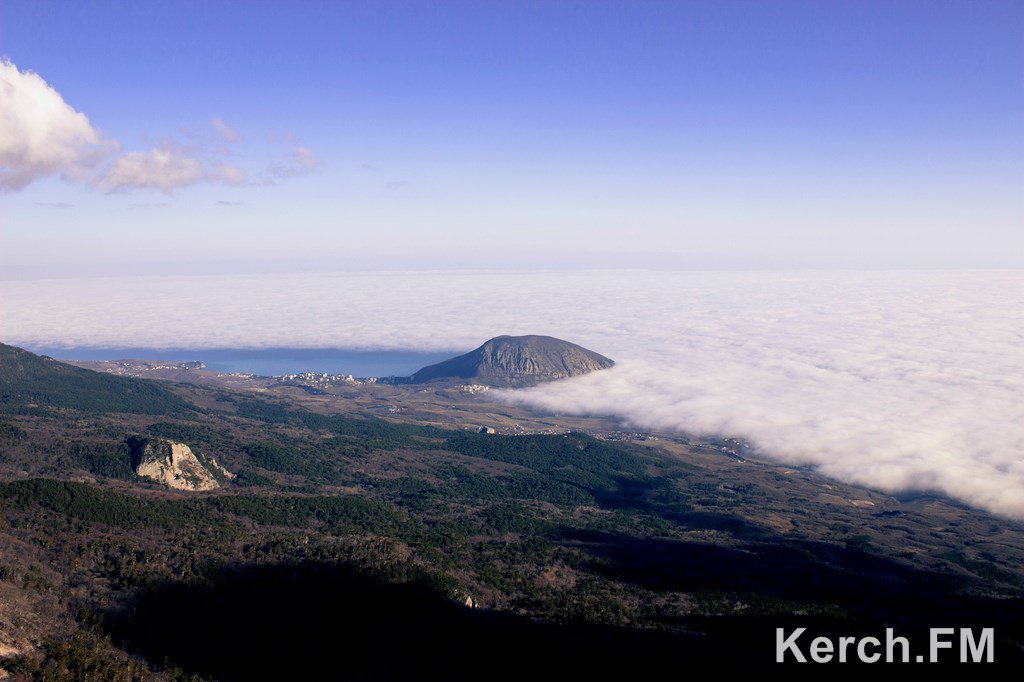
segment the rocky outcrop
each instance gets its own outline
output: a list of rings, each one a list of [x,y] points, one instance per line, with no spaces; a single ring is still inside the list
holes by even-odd
[[[136,474],[177,490],[202,491],[219,488],[218,475],[229,479],[235,476],[214,461],[192,452],[188,445],[158,438],[133,438],[128,440],[132,453],[132,464]]]
[[[501,336],[491,339],[467,354],[421,369],[403,382],[418,384],[432,381],[457,380],[463,384],[467,379],[478,385],[506,387],[532,386],[538,383],[576,376],[611,367],[615,363],[608,358],[570,342],[547,336],[528,335],[524,336]]]
[[[220,473],[220,475],[229,480],[234,479],[236,475],[226,469],[213,458],[209,458],[209,468],[214,472]]]

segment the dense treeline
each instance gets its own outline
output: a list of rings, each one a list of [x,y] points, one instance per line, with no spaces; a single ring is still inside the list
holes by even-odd
[[[208,524],[207,511],[200,500],[162,500],[144,499],[129,495],[101,489],[81,483],[46,479],[33,479],[0,484],[0,499],[5,507],[29,511],[40,508],[59,513],[83,522],[104,524],[121,528],[137,528],[154,527],[173,528],[191,525],[202,527]]]
[[[75,367],[13,347],[0,344],[0,410],[11,408],[18,409],[32,404],[53,408],[67,408],[94,413],[128,413],[174,415],[183,415],[195,412],[195,408],[164,386],[154,382],[89,371]]]
[[[233,495],[214,498],[208,502],[212,508],[268,526],[306,527],[315,522],[319,531],[331,534],[371,532],[383,535],[399,535],[406,522],[403,516],[386,503],[354,495],[332,496],[251,496]]]
[[[333,534],[344,533],[372,532],[384,535],[399,535],[406,524],[405,517],[386,503],[352,495],[336,496],[293,496],[289,495],[257,496],[238,495],[182,499],[145,499],[131,495],[97,488],[86,484],[48,479],[34,479],[0,484],[0,503],[5,507],[21,510],[40,508],[59,513],[81,522],[96,523],[129,529],[146,528],[176,529],[186,527],[201,527],[230,521],[231,517],[248,519],[267,526],[308,527],[313,523],[320,531]]]
[[[554,435],[503,436],[460,432],[447,437],[446,448],[464,454],[522,466],[585,487],[614,487],[623,476],[639,478],[644,475],[643,463],[632,448],[623,444],[600,441],[590,436],[579,433]]]
[[[136,477],[132,464],[132,457],[130,445],[127,441],[117,442],[104,442],[72,441],[64,446],[60,463],[71,468],[80,468],[98,476],[123,480],[132,480]]]
[[[146,433],[173,441],[189,444],[191,448],[205,450],[211,452],[231,452],[239,450],[240,446],[236,439],[227,434],[224,429],[205,424],[160,421],[150,424],[146,429]]]
[[[532,472],[493,476],[473,473],[464,467],[453,465],[439,465],[433,472],[442,482],[435,486],[416,479],[405,478],[380,482],[379,485],[395,490],[405,498],[432,498],[461,501],[480,500],[532,499],[562,505],[587,505],[595,503],[595,497],[579,486],[547,478]]]
[[[27,433],[22,429],[6,421],[0,421],[0,440],[5,440],[9,442],[19,442],[27,438]]]

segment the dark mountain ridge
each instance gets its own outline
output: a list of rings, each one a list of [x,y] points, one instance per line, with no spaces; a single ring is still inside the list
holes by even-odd
[[[80,368],[12,346],[0,343],[0,407],[37,405],[47,407],[79,409],[86,412],[158,414],[191,412],[195,409],[167,388],[151,381],[100,373]]]
[[[468,353],[421,369],[400,383],[424,383],[437,380],[462,380],[480,384],[503,387],[519,387],[576,376],[611,367],[615,364],[611,359],[572,343],[549,336],[534,335],[514,336],[503,335],[491,339]]]

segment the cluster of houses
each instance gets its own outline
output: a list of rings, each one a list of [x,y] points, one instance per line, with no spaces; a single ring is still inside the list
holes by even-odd
[[[314,372],[303,372],[299,373],[289,374],[274,377],[283,383],[290,383],[320,388],[325,388],[332,385],[343,384],[357,385],[362,384],[370,384],[378,382],[376,377],[364,378],[357,378],[350,374],[346,375],[340,374],[333,374]]]

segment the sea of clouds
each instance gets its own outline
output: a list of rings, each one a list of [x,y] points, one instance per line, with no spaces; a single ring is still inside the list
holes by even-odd
[[[498,334],[544,333],[577,342],[618,361],[612,370],[505,395],[510,399],[564,412],[613,414],[636,426],[747,438],[766,454],[792,464],[814,464],[826,475],[888,491],[934,490],[1004,515],[1024,518],[1024,271],[724,273],[629,271],[584,272],[353,273],[277,276],[169,277],[0,281],[0,341],[27,346],[224,348],[315,347],[465,351]]]

